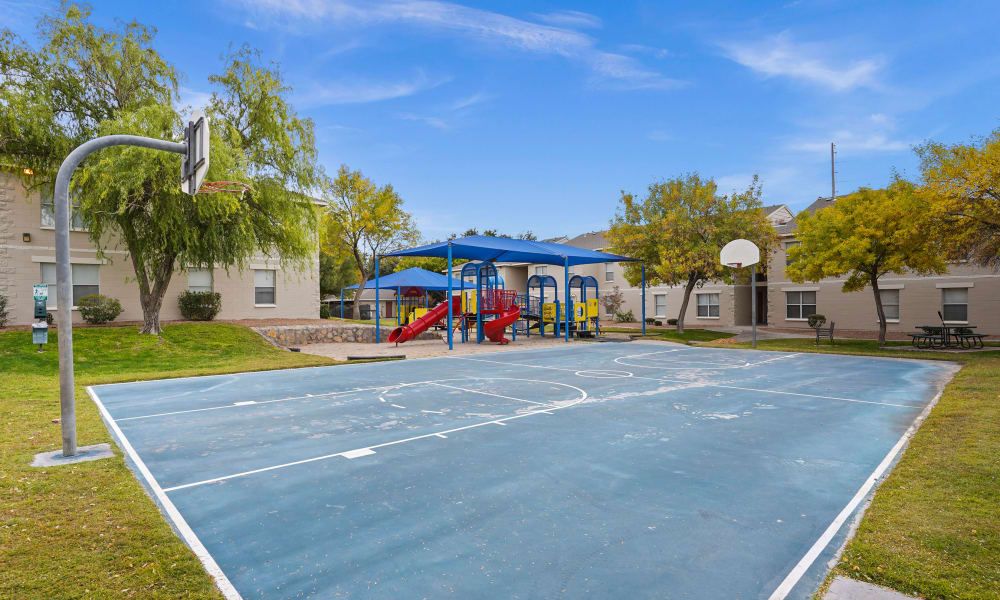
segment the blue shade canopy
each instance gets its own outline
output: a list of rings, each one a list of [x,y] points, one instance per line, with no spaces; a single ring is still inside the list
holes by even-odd
[[[634,261],[634,259],[613,254],[580,248],[563,244],[475,235],[442,242],[438,242],[387,254],[387,256],[414,256],[447,258],[450,243],[453,258],[501,262],[522,262],[542,264],[563,265],[568,261],[569,266],[585,264]]]
[[[418,267],[414,267],[402,271],[379,277],[378,284],[380,289],[392,289],[412,287],[418,287],[429,290],[448,290],[448,276],[436,273]],[[460,280],[452,278],[452,286],[459,289],[462,284]],[[374,281],[370,279],[366,283],[365,289],[374,289]],[[360,283],[345,287],[344,289],[357,289]]]

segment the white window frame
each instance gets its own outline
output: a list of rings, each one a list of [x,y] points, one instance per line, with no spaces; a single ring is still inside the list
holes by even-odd
[[[40,198],[40,229],[47,230],[55,230],[55,204],[53,196],[43,192]],[[71,189],[70,194],[72,198],[70,217],[70,231],[83,232],[88,231],[83,224],[82,216],[79,210],[79,203],[75,195]]]
[[[942,316],[946,318],[946,306],[965,306],[965,310],[966,316],[965,320],[953,320],[944,318],[944,323],[949,324],[963,325],[968,324],[968,309],[969,305],[968,298],[969,287],[948,287],[946,288],[941,288],[941,308]],[[965,293],[965,304],[955,302],[945,303],[945,296],[950,292],[952,292],[956,290],[963,290]]]
[[[253,269],[254,287],[253,286],[254,302],[254,307],[275,307],[277,302],[276,287],[277,278],[275,269]],[[272,298],[270,303],[261,303],[257,301],[257,297],[258,289],[268,289],[268,286],[258,286],[258,273],[271,273],[271,286],[270,286]]]
[[[188,279],[188,292],[214,292],[214,276],[213,269],[203,268],[192,268],[187,271]],[[207,274],[208,280],[208,286],[191,284],[192,274],[200,275],[202,273]]]
[[[889,289],[880,289],[879,292],[882,299],[883,311],[888,306],[896,306],[896,317],[891,317],[886,313],[886,323],[899,323],[900,319],[901,311],[900,307],[901,303],[901,289]],[[886,294],[891,295],[895,294],[895,303],[887,303],[885,298]],[[876,315],[876,322],[877,320],[877,313]]]
[[[653,294],[654,304],[654,316],[659,317],[666,318],[666,307],[667,303],[666,298],[667,294]],[[662,299],[662,310],[661,312],[659,299]]]
[[[614,274],[614,269],[615,263],[607,262],[605,265],[605,275],[604,282],[611,282],[615,281]]]
[[[787,268],[793,262],[789,258],[788,253],[789,249],[793,247],[800,246],[802,242],[798,241],[788,241],[784,243],[785,255],[785,263]]]
[[[719,319],[721,315],[721,310],[720,306],[721,294],[718,292],[702,292],[696,294],[696,319]],[[706,308],[706,314],[702,316],[702,307]],[[707,299],[706,303],[702,304],[702,297]],[[714,307],[716,314],[712,316],[712,307]],[[711,302],[714,296],[715,303]]]
[[[785,321],[808,321],[808,315],[797,317],[788,317],[788,306],[799,306],[799,310],[800,316],[804,312],[802,307],[807,306],[813,306],[813,312],[809,314],[817,314],[815,310],[818,310],[818,292],[811,290],[790,290],[784,292],[786,297],[786,304]],[[807,293],[815,294],[813,303],[802,303],[802,295]],[[790,294],[799,294],[799,303],[790,303]]]
[[[540,276],[544,276],[547,275],[547,266],[535,266],[534,269],[534,275]]]
[[[74,301],[77,297],[77,287],[96,287],[96,291],[88,290],[88,294],[81,294],[80,297],[92,294],[100,294],[100,270],[99,265],[86,263],[71,263],[71,284],[73,291],[73,295]],[[47,304],[46,309],[50,311],[59,310],[58,303],[58,294],[56,276],[56,263],[41,262],[39,268],[39,283],[47,284],[49,289]],[[78,268],[93,268],[96,272],[97,284],[89,283],[72,283],[74,280],[77,281],[82,278],[75,274]],[[79,310],[75,303],[69,308],[72,310]],[[46,277],[46,271],[50,273]]]

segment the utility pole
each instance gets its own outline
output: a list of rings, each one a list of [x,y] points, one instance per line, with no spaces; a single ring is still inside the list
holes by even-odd
[[[830,145],[831,169],[831,201],[835,201],[836,196],[835,177],[835,145],[832,141]]]

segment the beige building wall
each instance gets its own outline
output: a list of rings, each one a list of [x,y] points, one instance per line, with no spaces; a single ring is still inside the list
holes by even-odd
[[[12,325],[24,325],[33,322],[32,285],[42,282],[42,264],[55,262],[54,229],[42,226],[40,199],[37,193],[28,195],[19,181],[0,173],[0,294],[7,296]],[[263,258],[253,259],[247,270],[212,269],[212,287],[222,295],[222,307],[218,319],[319,318],[319,266],[317,254],[303,271],[283,270],[279,261]],[[99,293],[120,300],[124,310],[117,320],[124,321],[142,320],[142,313],[134,271],[127,252],[112,245],[105,253],[108,257],[100,260],[86,232],[72,230],[70,234],[71,262],[75,265],[94,265],[98,267]],[[176,298],[188,288],[188,273],[180,271],[174,273],[164,298],[160,316],[163,321],[182,319]],[[253,269],[275,270],[275,303],[266,305],[255,304]],[[81,321],[79,311],[73,310],[74,322]],[[49,309],[53,313],[64,308],[57,306]],[[30,235],[30,241],[24,241],[24,234]]]

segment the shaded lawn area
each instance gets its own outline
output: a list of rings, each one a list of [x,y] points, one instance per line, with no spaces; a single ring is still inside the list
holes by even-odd
[[[375,325],[375,320],[373,319],[363,320],[359,319],[343,318],[335,317],[331,316],[329,320],[340,322],[356,324],[362,324]],[[382,326],[389,326],[390,324],[395,327],[395,319],[394,317],[390,319],[382,318],[381,321],[391,321],[391,323],[382,323]]]
[[[649,327],[647,326],[645,339],[653,339],[685,343],[693,341],[705,342],[729,338],[734,336],[734,334],[703,329],[685,329],[684,334],[678,334],[675,328],[667,328]],[[641,335],[641,329],[617,327],[612,326],[608,327],[602,326],[600,331],[612,333],[628,333],[637,335]]]
[[[803,352],[830,352],[906,358],[927,358],[953,361],[962,364],[962,369],[947,386],[938,403],[914,437],[888,478],[880,485],[853,539],[849,542],[834,572],[930,599],[1000,599],[1000,351],[961,354],[926,351],[879,349],[874,341],[838,340],[836,346],[816,345],[812,339],[787,339],[758,341],[758,349]],[[749,347],[749,344],[719,343],[719,347]]]
[[[170,528],[115,448],[116,458],[43,469],[28,466],[35,453],[61,448],[60,424],[52,422],[59,417],[57,336],[54,330],[42,355],[30,343],[30,331],[0,332],[0,508],[0,598],[23,599],[124,598],[222,598],[200,563]],[[205,323],[167,325],[161,338],[137,335],[135,326],[74,329],[78,441],[81,446],[109,441],[111,437],[83,387],[90,384],[332,364],[322,357],[277,350],[248,328],[234,325]]]

